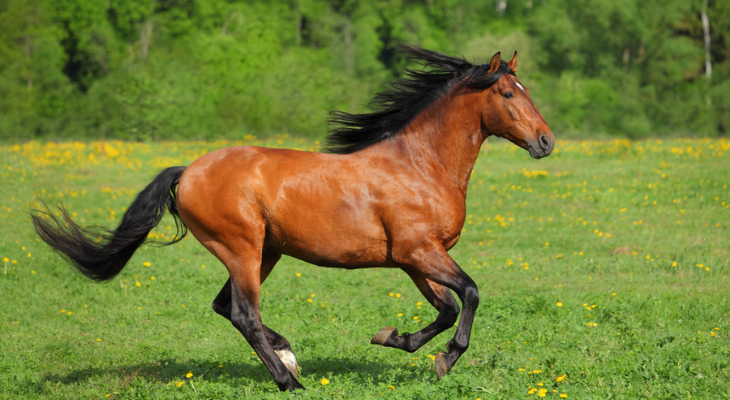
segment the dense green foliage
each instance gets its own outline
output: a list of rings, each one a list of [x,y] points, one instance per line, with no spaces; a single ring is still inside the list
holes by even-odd
[[[707,7],[711,30],[712,78],[705,78],[703,30],[700,14],[703,0],[589,0],[496,1],[507,6],[500,12],[491,1],[475,0],[388,1],[374,0],[295,0],[271,1],[189,0],[0,0],[0,137],[8,139],[102,137],[140,140],[163,138],[237,138],[249,134],[263,136],[281,132],[317,138],[325,136],[327,112],[335,108],[359,113],[377,88],[399,75],[407,64],[394,50],[399,40],[482,62],[499,50],[507,56],[517,49],[521,55],[520,74],[555,132],[583,135],[605,134],[634,137],[653,135],[724,135],[730,127],[730,3],[712,0]]]
[[[165,142],[161,143],[97,142],[0,145],[0,184],[4,192],[0,206],[0,324],[0,399],[483,399],[540,399],[540,388],[550,400],[601,399],[730,399],[730,161],[730,140],[690,140],[585,142],[563,140],[550,157],[537,161],[512,144],[493,145],[477,160],[468,191],[466,223],[460,241],[450,254],[478,284],[481,298],[469,349],[446,377],[437,382],[432,358],[455,333],[451,328],[414,353],[370,345],[369,339],[384,326],[396,326],[400,332],[415,332],[438,315],[403,272],[389,269],[348,270],[319,268],[284,256],[262,287],[262,321],[288,338],[302,368],[300,378],[308,391],[280,394],[270,375],[239,332],[209,306],[228,276],[224,267],[191,236],[171,247],[143,246],[117,278],[106,284],[90,283],[39,240],[24,210],[36,207],[34,192],[50,205],[63,202],[79,223],[114,227],[137,193],[165,166],[188,164],[200,154],[237,143]],[[316,143],[284,138],[245,140],[245,144],[315,149]],[[174,233],[173,220],[165,218],[152,237]]]

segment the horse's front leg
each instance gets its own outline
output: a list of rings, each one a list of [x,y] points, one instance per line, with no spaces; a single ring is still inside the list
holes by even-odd
[[[428,325],[422,330],[412,334],[408,333],[398,334],[398,330],[393,327],[385,327],[372,338],[371,343],[396,348],[410,352],[414,352],[440,333],[453,326],[457,319],[459,312],[459,307],[449,289],[441,285],[429,280],[422,273],[415,271],[407,271],[410,277],[430,304],[438,310],[439,314],[435,321]]]
[[[472,325],[479,302],[478,288],[474,282],[458,265],[449,255],[441,243],[435,240],[430,240],[411,247],[403,247],[396,250],[395,245],[393,250],[394,260],[400,264],[405,265],[404,270],[418,272],[427,279],[454,291],[460,298],[463,308],[458,327],[454,336],[448,343],[448,353],[440,352],[435,359],[435,367],[438,379],[447,373],[453,366],[462,354],[468,349]]]

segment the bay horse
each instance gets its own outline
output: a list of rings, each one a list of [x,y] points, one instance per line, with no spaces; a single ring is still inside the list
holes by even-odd
[[[179,233],[170,244],[178,241],[190,230],[200,243],[223,263],[231,275],[212,304],[214,311],[228,319],[240,331],[272,375],[280,390],[304,389],[297,379],[298,365],[286,338],[262,324],[259,307],[260,287],[283,254],[320,266],[351,269],[381,267],[403,269],[438,313],[437,319],[418,332],[400,334],[396,328],[386,326],[373,337],[370,343],[413,352],[455,323],[461,310],[450,291],[459,295],[463,309],[455,335],[435,358],[435,371],[439,381],[469,347],[471,328],[479,301],[477,285],[446,252],[458,242],[465,219],[469,178],[483,142],[490,135],[506,138],[537,159],[550,155],[554,146],[554,135],[515,74],[518,61],[517,53],[506,63],[496,53],[488,64],[480,65],[405,44],[399,49],[424,67],[419,70],[406,70],[405,76],[374,97],[369,114],[332,113],[333,130],[328,138],[328,153],[244,146],[220,149],[199,157],[190,166],[165,168],[134,200],[116,229],[83,228],[73,222],[64,208],[59,219],[47,209],[31,218],[40,237],[88,277],[98,281],[109,280],[119,273],[168,210],[175,219]]]

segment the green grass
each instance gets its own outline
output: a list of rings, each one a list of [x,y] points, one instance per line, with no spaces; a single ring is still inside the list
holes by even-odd
[[[172,247],[143,247],[115,280],[101,285],[83,279],[35,236],[27,214],[38,195],[51,205],[62,201],[81,223],[114,226],[135,195],[166,165],[188,164],[202,153],[235,143],[105,143],[66,144],[40,143],[0,147],[0,222],[0,263],[0,305],[0,398],[204,398],[335,398],[462,399],[538,398],[537,389],[547,388],[546,398],[593,399],[681,398],[730,399],[730,190],[730,142],[722,140],[689,141],[603,142],[558,141],[556,154],[538,162],[508,143],[490,143],[489,152],[477,161],[468,195],[468,217],[461,240],[451,254],[479,285],[481,297],[469,350],[441,382],[436,380],[432,358],[454,334],[451,328],[414,354],[368,344],[371,336],[384,326],[395,326],[402,332],[419,330],[437,314],[424,300],[405,274],[396,270],[347,271],[319,268],[284,257],[263,287],[262,312],[264,322],[288,338],[302,368],[300,380],[309,390],[293,394],[280,393],[267,371],[237,330],[209,307],[227,277],[226,270],[191,237]],[[280,137],[265,142],[247,138],[245,143],[313,149],[316,143]],[[160,236],[174,231],[166,218],[157,231]]]

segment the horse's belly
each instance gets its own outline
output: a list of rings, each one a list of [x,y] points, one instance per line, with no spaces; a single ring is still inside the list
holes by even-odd
[[[329,224],[315,218],[309,221],[301,222],[293,226],[282,226],[274,223],[267,232],[266,247],[273,250],[319,266],[345,268],[360,268],[381,266],[387,262],[387,241],[381,227],[362,221],[356,224],[336,223]]]

